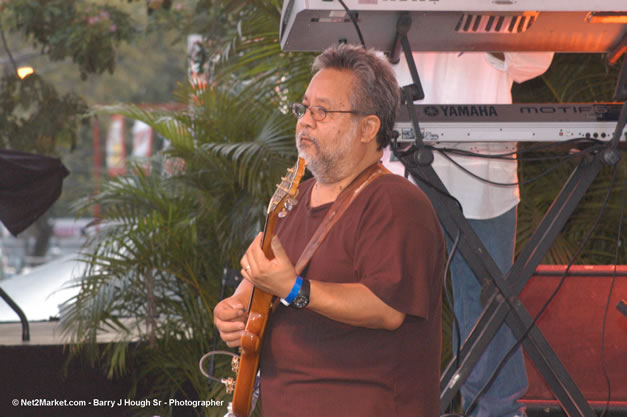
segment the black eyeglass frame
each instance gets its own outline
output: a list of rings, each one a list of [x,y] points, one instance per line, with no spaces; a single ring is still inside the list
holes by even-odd
[[[355,110],[327,110],[326,108],[319,106],[308,106],[301,103],[292,103],[290,107],[291,113],[298,119],[302,118],[306,113],[308,109],[314,121],[321,121],[325,119],[328,113],[347,113],[361,115],[369,115],[369,113],[359,111]],[[321,118],[317,118],[316,111],[312,111],[312,109],[317,109],[315,110],[321,111],[323,116]],[[302,114],[296,110],[298,108],[303,109]]]

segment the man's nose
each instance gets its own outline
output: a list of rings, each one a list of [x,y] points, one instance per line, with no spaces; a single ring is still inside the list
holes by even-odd
[[[298,120],[298,125],[306,126],[311,127],[315,126],[316,122],[313,118],[312,113],[310,108],[306,108],[305,111],[304,115],[300,118]]]

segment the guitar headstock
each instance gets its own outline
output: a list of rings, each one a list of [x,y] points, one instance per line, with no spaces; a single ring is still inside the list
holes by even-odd
[[[268,218],[275,216],[282,217],[281,214],[286,208],[289,212],[290,204],[289,200],[293,199],[297,196],[299,183],[304,174],[305,168],[305,160],[299,157],[295,165],[287,170],[287,174],[283,177],[281,183],[277,185],[277,188],[270,201],[268,206],[267,215]]]

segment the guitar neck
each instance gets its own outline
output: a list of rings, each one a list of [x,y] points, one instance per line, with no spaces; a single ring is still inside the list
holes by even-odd
[[[262,241],[262,249],[267,259],[274,259],[274,254],[271,248],[271,242],[274,235],[275,228],[276,224],[276,216],[267,216],[263,234]]]
[[[266,221],[262,238],[262,249],[267,259],[274,259],[274,254],[271,248],[271,243],[275,228],[276,224],[276,216],[272,216],[268,215]],[[268,297],[272,298],[272,296],[260,290],[255,287],[253,287],[249,303],[249,312],[255,309],[254,303],[256,299],[263,298],[262,304],[268,303],[267,302]]]
[[[245,330],[240,342],[241,350],[240,360],[233,397],[233,413],[238,417],[249,417],[251,410],[252,395],[259,366],[261,347],[274,296],[267,292],[253,287],[250,300],[248,317]],[[271,200],[262,238],[262,249],[266,258],[271,259],[275,257],[271,247],[271,242],[274,234],[277,218],[284,208],[288,199],[296,196],[299,182],[303,175],[305,167],[304,160],[300,159],[293,168],[288,169],[288,174],[282,180]]]

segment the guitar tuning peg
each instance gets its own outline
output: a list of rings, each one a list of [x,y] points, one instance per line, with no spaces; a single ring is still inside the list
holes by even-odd
[[[234,391],[235,385],[235,381],[233,378],[229,377],[229,378],[222,379],[221,381],[225,386],[227,395],[228,394],[232,394]]]
[[[290,206],[290,211],[291,209],[291,208],[297,205],[298,201],[295,197],[290,197],[289,199],[288,197],[287,204],[291,205]]]
[[[287,212],[286,208],[283,208],[278,214],[277,216],[280,218],[283,218],[287,216]]]
[[[233,356],[233,357],[231,361],[231,368],[233,372],[237,374],[237,373],[239,370],[239,368],[240,360],[238,356]]]

